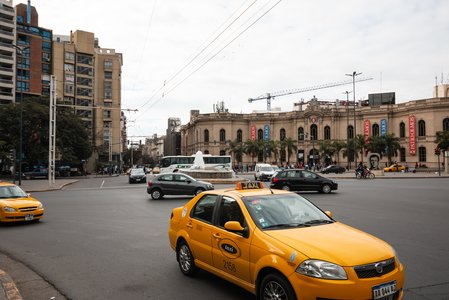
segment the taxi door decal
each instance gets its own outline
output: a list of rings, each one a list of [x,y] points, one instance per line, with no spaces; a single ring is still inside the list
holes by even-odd
[[[222,254],[226,257],[233,259],[240,257],[241,253],[241,252],[236,243],[229,239],[222,239],[218,244],[219,249],[220,249]]]

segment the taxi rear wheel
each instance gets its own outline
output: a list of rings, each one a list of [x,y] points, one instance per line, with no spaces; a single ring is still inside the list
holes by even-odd
[[[189,247],[185,241],[181,241],[177,249],[177,258],[181,272],[185,275],[189,276],[193,276],[195,275],[197,271],[197,267],[195,266],[194,259]]]
[[[296,299],[294,291],[287,279],[285,279],[282,275],[275,273],[271,273],[264,277],[260,285],[257,300],[291,300]]]

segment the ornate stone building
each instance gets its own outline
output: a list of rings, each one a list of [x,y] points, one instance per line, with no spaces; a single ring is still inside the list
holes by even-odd
[[[311,158],[316,163],[324,163],[325,158],[320,156],[318,145],[324,141],[332,141],[336,140],[344,142],[362,133],[366,138],[390,133],[399,138],[401,148],[394,160],[406,163],[411,167],[416,163],[435,168],[438,166],[437,157],[434,153],[436,132],[443,131],[449,131],[449,85],[441,85],[434,88],[434,98],[419,100],[396,104],[375,105],[367,100],[355,103],[321,101],[314,99],[307,102],[295,104],[295,110],[288,112],[255,112],[248,114],[237,114],[226,111],[202,114],[197,110],[192,110],[189,122],[181,127],[181,151],[183,155],[190,155],[200,150],[204,153],[219,155],[229,154],[229,145],[231,141],[237,141],[244,142],[249,139],[256,140],[282,140],[286,138],[292,138],[297,148],[297,153],[289,158],[282,158],[293,163],[310,163]],[[274,158],[264,158],[263,154],[254,159],[248,155],[243,155],[242,164],[249,164],[258,161],[274,162]],[[330,159],[346,166],[349,160],[341,151]],[[378,167],[384,166],[387,161],[387,157],[383,156]],[[364,162],[368,162],[372,154],[368,153],[362,158]]]

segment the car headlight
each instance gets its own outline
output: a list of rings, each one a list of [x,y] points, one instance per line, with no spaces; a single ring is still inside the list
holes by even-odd
[[[41,203],[39,203],[39,206],[38,204],[37,209],[43,209],[43,204]]]
[[[15,209],[11,207],[6,206],[2,209],[6,212],[16,212],[16,209]]]
[[[343,280],[347,279],[347,275],[344,269],[340,266],[329,262],[317,260],[306,260],[299,265],[295,271],[299,273],[307,276],[325,279]]]

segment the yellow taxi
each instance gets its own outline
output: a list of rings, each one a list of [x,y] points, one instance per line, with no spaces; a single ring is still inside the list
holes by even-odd
[[[0,223],[5,222],[30,221],[38,221],[43,217],[44,209],[42,203],[36,199],[32,198],[29,194],[25,193],[19,186],[8,182],[0,182]]]
[[[221,277],[257,295],[257,299],[315,299],[380,299],[384,300],[403,299],[404,268],[392,247],[380,239],[334,220],[330,212],[324,212],[306,199],[295,193],[279,190],[265,189],[260,182],[238,182],[236,188],[207,191],[199,194],[182,207],[176,208],[172,211],[168,233],[171,247],[175,251],[180,270],[184,275],[193,276],[199,268]]]
[[[402,165],[398,164],[392,164],[391,166],[387,167],[384,168],[384,172],[396,172],[405,171],[406,169],[406,167]]]

